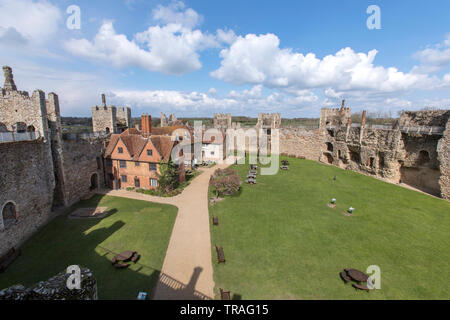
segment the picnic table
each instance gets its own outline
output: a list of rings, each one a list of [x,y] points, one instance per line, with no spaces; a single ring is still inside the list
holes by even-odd
[[[364,273],[363,272],[356,269],[346,269],[347,275],[353,280],[359,282],[365,282],[368,280],[369,276]]]
[[[136,252],[134,251],[125,251],[116,255],[113,260],[114,263],[120,261],[127,261],[131,260],[131,259]]]

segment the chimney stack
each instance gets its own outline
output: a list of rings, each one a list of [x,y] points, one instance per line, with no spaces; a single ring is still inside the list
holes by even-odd
[[[102,99],[102,106],[106,106],[106,98],[105,94],[103,94],[101,95]]]
[[[345,100],[342,100],[342,105],[341,110],[343,110],[345,106]]]
[[[3,66],[3,70],[5,79],[4,84],[4,89],[7,91],[17,91],[17,88],[14,82],[13,77],[12,69],[8,66]]]
[[[141,131],[143,135],[144,136],[149,137],[151,134],[151,116],[147,115],[149,114],[145,114],[141,116]]]

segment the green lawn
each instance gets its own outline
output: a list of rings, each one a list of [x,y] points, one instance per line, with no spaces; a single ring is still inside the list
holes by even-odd
[[[217,295],[220,287],[230,291],[236,299],[449,299],[450,288],[450,203],[442,200],[356,173],[306,160],[287,158],[290,162],[290,171],[281,171],[275,176],[257,176],[258,185],[251,186],[244,183],[239,195],[227,198],[210,207],[210,214],[219,217],[219,226],[211,225],[214,274]],[[381,269],[381,290],[375,290],[369,293],[358,291],[343,283],[338,274],[344,268],[352,267],[365,271],[369,265],[378,265]],[[218,265],[214,244],[223,246],[226,263]],[[233,166],[243,178],[248,173],[249,165]],[[351,205],[356,209],[353,216],[342,215]],[[337,208],[331,209],[327,205],[334,196],[337,200]]]
[[[64,215],[56,218],[28,241],[22,248],[22,255],[10,266],[6,272],[0,275],[0,289],[18,283],[28,286],[51,277],[64,270],[70,265],[77,264],[91,269],[98,282],[99,299],[136,299],[138,291],[146,291],[151,295],[160,272],[168,245],[172,229],[177,213],[177,207],[123,198],[96,195],[91,200],[79,202],[74,208],[81,207],[93,207],[97,206],[107,207],[111,212],[107,217],[101,220],[94,219],[78,220],[69,219]],[[122,270],[114,269],[110,262],[114,255],[125,250],[139,251],[141,258],[137,264],[132,264],[128,269]]]

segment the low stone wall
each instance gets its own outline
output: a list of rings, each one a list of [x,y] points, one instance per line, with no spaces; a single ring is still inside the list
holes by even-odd
[[[21,285],[15,285],[0,291],[0,300],[98,300],[97,284],[96,280],[90,270],[86,268],[81,268],[81,282],[80,289],[75,289],[71,290],[67,288],[67,280],[70,275],[64,271],[46,281],[42,281],[28,289]]]

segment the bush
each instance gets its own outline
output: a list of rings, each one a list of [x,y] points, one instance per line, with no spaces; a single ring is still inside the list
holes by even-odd
[[[211,177],[210,184],[214,187],[216,194],[216,198],[220,195],[232,195],[238,192],[242,183],[241,179],[237,172],[229,167],[225,169],[217,169]]]
[[[159,166],[160,167],[159,186],[160,191],[164,193],[167,193],[177,188],[179,183],[178,178],[178,172],[176,164],[171,161],[173,160],[170,160],[166,163],[160,161]]]

